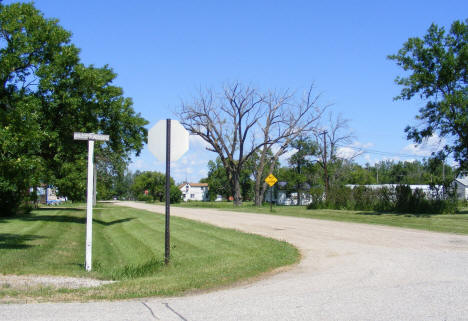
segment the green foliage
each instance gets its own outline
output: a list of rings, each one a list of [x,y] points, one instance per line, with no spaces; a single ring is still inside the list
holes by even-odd
[[[232,193],[230,183],[227,176],[226,172],[219,157],[217,157],[215,161],[208,161],[208,177],[200,181],[204,183],[208,183],[209,188],[208,191],[208,197],[210,201],[214,201],[218,195],[222,195],[226,200]]]
[[[457,212],[458,203],[453,192],[447,193],[446,199],[438,198],[430,198],[420,189],[411,190],[410,186],[406,185],[398,185],[393,188],[385,187],[374,189],[363,186],[358,186],[353,189],[344,186],[338,187],[334,186],[330,191],[328,200],[318,197],[314,197],[311,204],[306,207],[309,209],[336,209],[357,210],[387,212],[423,214],[434,214],[453,213]]]
[[[387,187],[382,187],[377,190],[376,193],[375,197],[376,197],[374,210],[381,212],[389,212],[393,210],[393,206],[394,196],[393,190]]]
[[[363,166],[352,162],[334,162],[335,171],[339,175],[333,181],[333,183],[362,185],[377,184],[406,184],[410,185],[429,184],[434,184],[439,185],[448,182],[452,182],[456,176],[456,171],[451,167],[443,163],[440,159],[430,158],[430,159],[419,161],[381,161],[371,166],[367,164]]]
[[[143,194],[139,194],[137,195],[137,199],[138,201],[149,202],[153,202],[154,200],[152,196],[150,195]]]
[[[136,196],[138,200],[147,201],[157,201],[161,202],[165,201],[165,190],[166,182],[165,175],[159,172],[149,171],[143,172],[137,172],[135,175],[134,181],[131,189]],[[181,201],[182,192],[175,185],[173,178],[170,178],[171,185],[170,188],[170,203],[177,203]],[[145,195],[145,191],[148,191],[148,195]]]
[[[170,188],[170,202],[171,204],[175,203],[179,203],[181,201],[182,197],[182,192],[177,186],[173,185]],[[164,199],[165,201],[165,196]]]
[[[333,185],[329,190],[328,197],[325,202],[326,208],[343,209],[352,209],[353,205],[352,204],[352,195],[353,191],[349,187],[337,185]]]
[[[311,178],[315,171],[311,157],[317,154],[318,150],[317,144],[309,138],[301,137],[295,140],[291,143],[291,147],[295,149],[296,151],[288,160],[292,170],[289,174],[290,174],[287,181],[289,185],[293,186],[298,195],[301,195],[303,191],[308,188],[304,188],[307,182],[310,187],[311,183]]]
[[[443,152],[439,156],[444,159],[448,153],[453,153],[454,159],[459,163],[462,170],[468,170],[468,93],[467,86],[468,46],[468,18],[465,22],[457,21],[452,23],[450,31],[446,33],[444,28],[433,24],[429,28],[426,35],[422,38],[409,38],[396,55],[390,55],[389,59],[395,60],[397,64],[410,73],[409,77],[397,77],[395,81],[404,88],[396,99],[410,100],[417,95],[422,99],[427,101],[426,105],[420,109],[420,113],[417,117],[424,126],[406,127],[407,137],[420,144],[424,139],[436,134],[442,137],[450,137],[451,145],[446,145]]]
[[[106,133],[110,135],[110,141],[96,146],[96,159],[113,174],[121,173],[133,152],[139,153],[146,139],[145,120],[135,113],[130,99],[123,97],[122,88],[112,85],[117,75],[107,66],[100,68],[82,65],[79,60],[79,50],[70,41],[70,33],[62,28],[55,19],[46,19],[31,3],[16,3],[9,5],[0,5],[0,199],[11,201],[3,203],[1,215],[14,213],[22,201],[26,201],[28,188],[44,183],[57,186],[60,193],[74,200],[84,199],[87,148],[86,143],[73,140],[73,131]]]
[[[210,201],[214,201],[219,194],[226,199],[233,195],[233,190],[225,168],[220,158],[218,156],[215,161],[208,161],[208,177],[201,180],[202,183],[208,183],[209,188],[208,191],[208,197]],[[250,177],[254,169],[253,168],[254,158],[247,161],[244,167],[241,171],[241,174],[239,179],[241,196],[243,201],[252,199],[253,180]]]
[[[354,207],[357,208],[364,210],[371,210],[375,209],[376,206],[375,201],[377,198],[373,190],[367,187],[363,186],[356,186],[352,191],[352,198],[354,202]]]

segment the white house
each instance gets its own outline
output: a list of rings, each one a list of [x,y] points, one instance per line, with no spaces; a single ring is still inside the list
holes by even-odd
[[[209,200],[208,195],[208,184],[206,183],[183,183],[178,186],[182,193],[182,199],[185,201],[207,201]]]
[[[455,179],[455,183],[457,187],[457,195],[458,199],[463,200],[468,200],[468,176],[463,176],[465,177],[460,177]]]

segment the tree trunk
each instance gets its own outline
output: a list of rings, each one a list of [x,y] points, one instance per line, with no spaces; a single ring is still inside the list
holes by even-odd
[[[261,189],[259,193],[260,203],[261,206],[268,186],[264,181],[262,181],[260,187],[261,185]],[[275,165],[276,162],[278,158],[282,153],[278,152],[272,159],[269,169],[269,173],[273,173]]]
[[[233,189],[234,206],[238,206],[242,205],[241,191],[240,182],[240,177],[239,173],[234,173],[233,176],[233,183],[232,181]]]
[[[262,182],[261,177],[262,179],[262,175],[257,175],[255,185],[255,194],[254,198],[255,202],[255,206],[261,206],[263,202],[263,195],[264,197],[263,188],[264,182]],[[261,168],[261,169],[263,173],[263,165]]]
[[[255,183],[255,206],[262,206],[264,197],[265,193],[264,195],[263,187],[264,183],[258,182],[258,186],[256,181]]]

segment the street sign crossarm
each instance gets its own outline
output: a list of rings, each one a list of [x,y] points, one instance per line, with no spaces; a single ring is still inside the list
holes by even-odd
[[[85,140],[104,141],[109,141],[109,135],[99,134],[94,133],[90,133],[74,132],[74,140]]]

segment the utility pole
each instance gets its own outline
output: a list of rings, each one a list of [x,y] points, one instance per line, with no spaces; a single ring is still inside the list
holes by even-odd
[[[327,148],[326,137],[327,131],[324,131],[323,134],[324,152],[323,165],[324,163],[324,171],[325,189],[325,199],[328,200],[328,196],[329,184],[328,178],[327,161]]]
[[[442,162],[442,168],[443,180],[445,183],[445,161]]]
[[[377,162],[376,164],[376,179],[378,185],[379,183],[379,167]]]
[[[303,139],[302,135],[299,140],[300,142],[298,148],[299,148],[297,153],[299,154],[298,161],[298,176],[299,182],[297,187],[298,197],[298,202],[297,206],[300,206],[302,202],[301,197],[301,164],[302,158],[301,160],[302,155],[300,154],[302,147]]]

